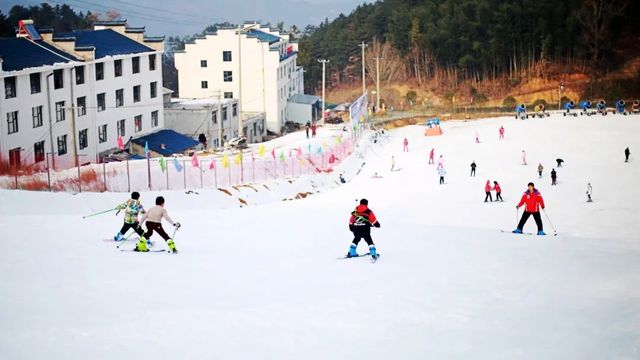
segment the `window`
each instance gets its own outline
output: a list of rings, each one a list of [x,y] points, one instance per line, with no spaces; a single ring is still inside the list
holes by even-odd
[[[60,101],[55,103],[56,118],[56,122],[60,122],[65,120],[66,119],[65,108],[65,103],[64,101]]]
[[[15,75],[10,77],[6,77],[4,80],[5,90],[5,98],[8,99],[16,97],[16,79]]]
[[[39,127],[43,125],[43,116],[42,114],[43,106],[32,107],[32,109],[33,128]]]
[[[149,71],[155,71],[156,69],[156,54],[150,54],[149,57]]]
[[[232,107],[232,115],[233,117],[237,116],[237,104],[233,104]]]
[[[97,81],[105,79],[104,78],[104,63],[97,63],[95,64],[96,70],[96,79]]]
[[[66,134],[57,137],[58,152],[58,156],[65,155],[67,152],[67,136]]]
[[[150,97],[152,98],[156,98],[157,96],[157,82],[151,82],[150,85]]]
[[[157,127],[158,125],[158,111],[156,110],[151,112],[151,127]]]
[[[45,160],[45,156],[44,141],[45,140],[34,143],[34,159],[36,163],[40,162]]]
[[[232,60],[232,55],[231,51],[223,51],[223,62],[231,62]]]
[[[76,85],[79,85],[84,84],[85,80],[85,66],[77,66],[76,68],[75,66],[75,71]]]
[[[212,114],[212,122],[213,124],[217,124],[217,111],[213,111]]]
[[[133,57],[132,60],[132,72],[135,74],[140,72],[140,58],[138,57]]]
[[[222,110],[222,120],[223,122],[227,120],[227,107],[223,107]]]
[[[101,94],[97,94],[97,111],[100,112],[105,110],[106,106],[105,101],[106,103],[105,97],[105,93],[99,93]]]
[[[22,149],[19,146],[18,148],[14,148],[9,150],[9,165],[12,167],[20,168],[21,162],[20,158]]]
[[[231,82],[233,81],[232,72],[233,71],[223,71],[223,78],[224,82]]]
[[[119,77],[122,76],[122,60],[120,59],[114,61],[114,73],[115,77]]]
[[[107,141],[107,124],[103,124],[98,127],[98,139],[99,143],[103,143]]]
[[[123,119],[117,121],[117,135],[123,137],[125,136],[125,120]]]
[[[133,102],[140,102],[141,96],[141,89],[140,85],[137,85],[133,87]]]
[[[116,107],[120,107],[123,106],[124,102],[124,91],[123,89],[119,89],[115,91],[116,101]]]
[[[135,115],[134,122],[135,132],[139,132],[142,131],[142,115],[137,115],[136,117]]]
[[[79,132],[79,149],[84,149],[88,147],[88,129],[84,129]]]
[[[10,134],[18,132],[18,111],[14,111],[12,112],[8,112],[7,114],[8,134]]]
[[[76,102],[77,108],[77,116],[82,116],[86,115],[86,97],[84,96],[82,97],[78,97]]]
[[[206,68],[207,66],[207,60],[200,60],[200,67],[202,68]]]
[[[62,69],[58,69],[53,71],[54,89],[60,89],[64,87],[64,74]]]
[[[30,73],[30,78],[31,94],[41,93],[41,73],[32,73],[31,75]]]
[[[233,97],[233,92],[224,92],[224,98],[227,99],[232,99]]]
[[[207,89],[208,87],[208,81],[201,81],[201,88],[203,89]]]

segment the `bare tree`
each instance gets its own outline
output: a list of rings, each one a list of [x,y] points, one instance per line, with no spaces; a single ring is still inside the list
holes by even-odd
[[[611,24],[614,19],[623,13],[627,3],[626,1],[606,0],[585,0],[580,8],[576,12],[576,17],[583,28],[583,37],[591,55],[591,62],[595,71],[599,71],[599,67],[603,57],[603,49],[605,45],[610,39]]]
[[[376,58],[379,58],[380,78],[380,86],[384,87],[392,83],[400,80],[404,80],[404,63],[397,51],[389,42],[381,43],[378,39],[374,39],[371,45],[367,48],[366,55],[366,69],[368,74],[375,84],[376,78]]]

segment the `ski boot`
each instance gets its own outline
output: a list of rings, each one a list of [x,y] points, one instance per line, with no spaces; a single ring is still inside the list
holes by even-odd
[[[380,256],[377,252],[375,245],[371,245],[369,248],[369,253],[370,251],[371,256],[374,261],[378,259]]]
[[[146,242],[148,247],[152,247],[154,246],[154,242],[149,239],[147,239]]]
[[[116,241],[116,242],[125,240],[124,236],[123,236],[119,231],[115,237],[114,235],[114,241]]]
[[[521,234],[523,233],[522,229],[516,229],[512,231],[512,233],[517,234]]]
[[[172,253],[176,253],[178,252],[175,246],[173,239],[169,239],[166,244],[169,248],[169,252]]]
[[[351,244],[348,254],[345,256],[348,258],[354,257],[358,257],[358,255],[356,251],[357,247],[357,245],[353,244]]]
[[[538,230],[537,235],[542,236],[546,235],[547,234],[543,231],[539,231]]]
[[[143,235],[141,236],[138,241],[135,249],[133,250],[135,251],[144,252],[148,252],[149,250],[147,246],[147,242]]]

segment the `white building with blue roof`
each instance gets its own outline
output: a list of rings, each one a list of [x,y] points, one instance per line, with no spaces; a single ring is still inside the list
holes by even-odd
[[[220,95],[225,98],[234,98],[239,100],[241,112],[265,112],[267,130],[280,134],[287,119],[286,112],[287,100],[294,95],[303,93],[303,68],[297,65],[297,57],[298,43],[290,42],[288,35],[261,25],[245,23],[239,33],[237,28],[223,28],[196,38],[193,42],[186,44],[184,50],[175,52],[175,63],[178,73],[180,98],[208,98]],[[243,125],[242,133],[250,136],[251,128]],[[240,70],[242,84],[240,85]]]
[[[163,38],[145,37],[143,28],[129,28],[125,21],[96,22],[93,29],[66,33],[55,33],[50,29],[36,29],[31,21],[21,21],[17,38],[0,39],[0,78],[6,91],[0,99],[0,160],[14,166],[50,162],[52,167],[65,168],[76,165],[76,158],[80,163],[97,162],[101,157],[117,149],[119,136],[125,142],[162,129],[164,125],[162,82],[162,68]]]

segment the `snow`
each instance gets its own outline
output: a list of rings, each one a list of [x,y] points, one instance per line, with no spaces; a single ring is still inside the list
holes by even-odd
[[[337,184],[337,173],[274,181],[249,188],[228,189],[231,196],[216,189],[200,190],[198,195],[181,192],[142,192],[143,205],[150,207],[158,193],[166,197],[169,214],[183,225],[175,237],[179,255],[119,252],[109,239],[121,226],[122,218],[111,213],[82,220],[82,215],[106,209],[126,199],[123,193],[83,193],[79,195],[0,190],[0,223],[5,241],[0,256],[0,359],[133,359],[137,358],[242,359],[638,359],[640,355],[640,242],[636,227],[640,172],[633,149],[640,149],[640,116],[620,116],[567,118],[555,115],[546,119],[515,120],[511,117],[443,123],[444,136],[424,137],[424,127],[415,126],[392,130],[390,140],[372,145],[365,140],[358,151],[339,166],[349,183]],[[366,197],[383,226],[371,231],[382,257],[375,265],[366,258],[335,260],[346,253],[351,239],[346,223],[357,198]],[[498,231],[515,227],[515,205],[529,181],[534,181],[547,202],[547,212],[560,236],[518,236]],[[439,185],[435,165],[426,165],[431,147],[446,158],[446,185]],[[485,181],[500,181],[505,203],[483,203]],[[551,187],[549,174],[559,156],[566,162],[558,171],[558,186]],[[268,147],[297,146],[304,135],[296,134],[288,145],[284,139]],[[593,203],[586,203],[586,182],[593,184]],[[537,162],[544,164],[545,178],[537,179]],[[529,166],[520,165],[520,152],[526,149]],[[477,162],[477,177],[469,178],[471,161]],[[506,140],[497,140],[500,124],[506,128]],[[629,145],[632,161],[624,163],[623,151]],[[402,139],[408,137],[410,152],[402,153]],[[288,201],[304,191],[312,194],[304,199]],[[392,155],[400,171],[390,172]],[[543,216],[547,233],[554,233],[549,221]],[[532,218],[524,230],[536,230]],[[154,248],[166,247],[158,237]],[[249,206],[239,207],[241,197]],[[481,143],[474,143],[477,130]]]

